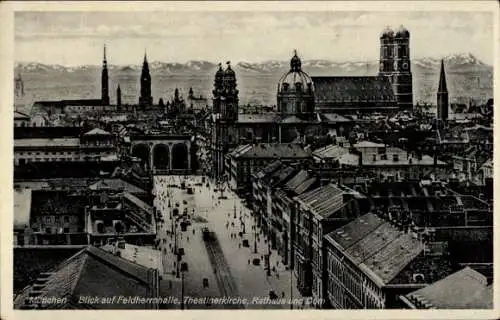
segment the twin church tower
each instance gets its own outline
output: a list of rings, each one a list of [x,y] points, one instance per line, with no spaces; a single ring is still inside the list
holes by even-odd
[[[153,100],[151,93],[151,78],[146,54],[145,52],[141,74],[140,83],[140,89],[139,106],[142,107],[152,106]],[[109,90],[109,79],[107,61],[106,50],[106,46],[104,46],[103,59],[102,73],[101,78],[101,99],[102,105],[110,105]],[[117,106],[121,108],[121,89],[118,84],[116,92],[117,90]]]
[[[379,75],[388,77],[393,87],[393,91],[400,109],[408,110],[412,110],[413,106],[412,83],[412,79],[410,55],[410,34],[408,30],[402,26],[395,31],[388,27],[383,31],[380,40],[380,60]]]

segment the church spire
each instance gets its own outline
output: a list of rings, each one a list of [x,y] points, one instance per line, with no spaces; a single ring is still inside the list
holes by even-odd
[[[447,88],[446,77],[444,67],[444,62],[445,61],[441,60],[441,64],[440,75],[439,83],[438,92],[442,93],[444,92],[448,92]]]
[[[103,65],[102,69],[101,86],[101,100],[103,105],[109,105],[109,79],[107,65],[106,49],[106,45],[104,43],[103,54]]]
[[[449,102],[447,86],[446,81],[446,76],[444,66],[444,62],[445,61],[441,60],[441,66],[439,82],[437,96],[437,118],[444,123],[448,120],[448,116]]]
[[[151,92],[151,78],[148,64],[147,59],[147,54],[145,50],[143,65],[142,69],[140,82],[141,84],[141,88],[139,100],[139,105],[144,108],[147,106],[151,106],[153,102]]]

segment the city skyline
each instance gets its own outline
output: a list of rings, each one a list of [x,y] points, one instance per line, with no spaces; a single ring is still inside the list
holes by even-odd
[[[373,61],[379,58],[379,35],[387,25],[395,29],[403,24],[411,33],[410,55],[412,59],[427,57],[438,58],[457,53],[470,53],[486,64],[493,65],[493,14],[484,12],[444,12],[440,11],[426,12],[335,12],[331,11],[321,12],[200,12],[93,12],[16,12],[14,17],[16,62],[34,62],[69,66],[88,65],[98,65],[102,57],[102,48],[105,43],[108,49],[108,62],[112,65],[122,65],[139,64],[146,49],[149,61],[173,62],[184,63],[195,60],[215,62],[263,62],[273,60],[283,61],[288,59],[293,49],[297,49],[303,60],[357,61]],[[210,43],[210,50],[199,50],[207,39]],[[76,42],[79,49],[74,51]],[[136,44],[130,47],[130,41]],[[281,41],[284,45],[275,45]]]

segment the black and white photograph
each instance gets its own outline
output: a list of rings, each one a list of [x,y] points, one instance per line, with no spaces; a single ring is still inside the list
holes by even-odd
[[[313,311],[397,309],[400,313],[457,309],[494,312],[493,159],[494,66],[498,56],[498,9],[493,2],[482,10],[420,8],[416,10],[396,3],[360,2],[353,8],[327,2],[237,3],[185,1],[174,6],[167,3],[114,3],[55,7],[57,3],[12,9],[11,102],[2,98],[14,133],[3,170],[12,170],[12,222],[4,226],[12,242],[2,244],[2,250],[12,250],[12,288],[2,288],[16,314],[28,310],[263,310]]]

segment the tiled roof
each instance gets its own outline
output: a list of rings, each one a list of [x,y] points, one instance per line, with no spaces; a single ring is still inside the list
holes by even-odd
[[[329,184],[324,186],[317,188],[302,194],[296,197],[295,199],[304,206],[309,209],[315,214],[325,218],[334,213],[342,207],[344,206],[343,196],[344,192],[332,184]]]
[[[290,190],[294,190],[296,188],[302,183],[309,178],[310,178],[310,176],[306,170],[301,170],[291,179],[285,184],[284,189]]]
[[[310,157],[310,154],[304,150],[304,148],[299,144],[289,143],[285,144],[279,143],[262,143],[258,144],[241,146],[236,149],[231,153],[233,157],[248,158],[305,158]]]
[[[313,152],[313,155],[318,157],[321,158],[332,158],[336,159],[341,157],[343,155],[349,153],[349,149],[333,144],[318,149]]]
[[[271,163],[255,174],[257,178],[261,179],[273,173],[280,168],[281,164],[281,161],[277,160]]]
[[[400,231],[387,222],[373,214],[369,213],[330,233],[326,237],[327,241],[334,243],[341,247],[343,252],[357,265],[368,269],[377,276],[382,283],[387,284],[394,278],[423,251],[423,246],[409,234]]]
[[[445,278],[434,283],[426,287],[413,292],[405,296],[412,302],[419,306],[425,304],[427,308],[450,309],[489,309],[493,308],[493,287],[488,285],[485,277],[478,272],[468,267],[463,269],[450,275]]]
[[[314,185],[319,180],[315,177],[313,177],[303,182],[293,190],[294,193],[298,195],[301,194],[306,191]]]
[[[354,101],[378,101],[393,102],[395,98],[390,81],[385,77],[373,77],[359,76],[357,77],[312,77],[315,89],[314,93],[316,102],[331,102]]]
[[[275,173],[271,175],[269,179],[270,185],[274,187],[286,182],[289,178],[293,177],[293,175],[296,171],[296,170],[289,166],[283,166],[278,170],[274,172]]]
[[[40,148],[47,147],[80,147],[80,139],[76,138],[57,138],[53,139],[37,138],[33,138],[31,139],[14,139],[14,148],[25,147],[36,147]]]
[[[117,304],[104,304],[98,303],[94,304],[78,303],[80,296],[104,297],[123,296],[137,296],[143,298],[156,297],[156,286],[153,282],[152,270],[126,260],[97,248],[89,246],[68,259],[51,271],[46,282],[39,288],[32,286],[25,289],[14,301],[15,308],[21,308],[27,304],[26,298],[35,290],[39,291],[38,297],[57,298],[68,298],[61,304],[42,305],[41,308],[60,309],[75,308],[116,308]],[[120,308],[147,308],[152,306],[136,304],[120,304]]]
[[[238,123],[273,123],[278,121],[280,116],[275,113],[265,113],[263,114],[238,114]]]

